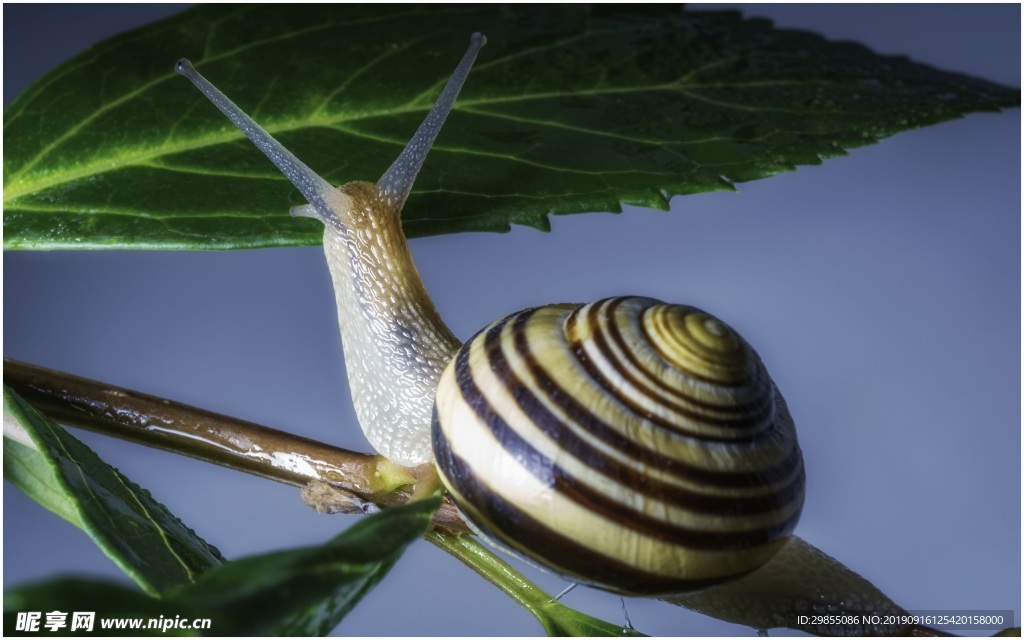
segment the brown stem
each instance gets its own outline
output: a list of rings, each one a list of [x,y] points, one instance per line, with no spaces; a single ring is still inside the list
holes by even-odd
[[[9,359],[4,359],[4,383],[55,421],[202,460],[302,488],[314,480],[321,480],[340,490],[381,506],[392,506],[407,501],[411,494],[404,482],[415,482],[414,472],[394,464],[383,457],[351,451],[292,434],[135,391]],[[452,529],[469,531],[448,499],[434,518],[436,524]]]

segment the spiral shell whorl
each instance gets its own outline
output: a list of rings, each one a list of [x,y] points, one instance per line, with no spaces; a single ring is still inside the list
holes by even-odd
[[[583,306],[568,317],[566,331],[571,347],[589,374],[620,401],[668,429],[687,435],[728,440],[748,438],[770,427],[775,404],[771,381],[753,350],[729,327],[714,317],[692,307],[666,304],[643,298],[614,298]]]
[[[641,594],[684,592],[735,577],[757,568],[775,553],[795,527],[803,501],[803,467],[792,421],[783,401],[753,349],[724,323],[692,307],[668,305],[646,298],[614,298],[587,305],[555,305],[518,312],[491,325],[468,342],[444,372],[436,399],[433,429],[434,452],[442,479],[469,520],[494,542],[518,552],[568,577],[614,591]]]

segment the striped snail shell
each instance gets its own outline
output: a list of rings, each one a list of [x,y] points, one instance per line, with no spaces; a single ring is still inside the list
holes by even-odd
[[[490,325],[465,344],[441,376],[433,422],[433,445],[441,479],[469,521],[487,538],[574,580],[618,592],[642,595],[688,591],[738,577],[764,564],[779,550],[798,522],[804,495],[804,471],[793,423],[782,398],[753,349],[727,325],[698,309],[637,297],[608,299],[585,305],[553,305],[517,312]]]

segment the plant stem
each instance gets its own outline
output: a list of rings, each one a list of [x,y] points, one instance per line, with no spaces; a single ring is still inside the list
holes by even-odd
[[[569,609],[534,584],[484,546],[475,537],[434,528],[425,535],[425,539],[458,559],[494,585],[530,612],[541,624],[548,636],[643,636],[629,626],[613,625],[588,615]]]
[[[318,480],[364,501],[383,506],[402,504],[412,496],[406,485],[396,484],[395,478],[415,480],[415,471],[399,467],[382,457],[347,450],[263,426],[150,395],[13,360],[4,359],[4,383],[53,420],[224,466],[302,488]],[[622,629],[563,606],[477,542],[448,497],[432,520],[436,526],[425,537],[488,580],[533,614],[549,633],[557,635],[636,635],[632,629]],[[5,435],[18,439],[17,430],[5,431]]]
[[[380,506],[392,506],[406,502],[411,494],[403,482],[412,483],[416,478],[384,457],[351,451],[285,432],[158,397],[18,361],[4,359],[4,382],[50,418],[61,423],[180,454],[298,487],[320,480],[339,490]],[[433,519],[435,523],[450,529],[469,531],[451,501],[447,499]]]

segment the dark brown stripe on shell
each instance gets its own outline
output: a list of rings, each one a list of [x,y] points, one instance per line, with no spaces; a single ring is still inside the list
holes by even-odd
[[[571,579],[620,592],[638,595],[649,595],[686,592],[704,588],[745,575],[748,571],[698,580],[665,577],[640,570],[591,549],[553,530],[503,499],[481,483],[477,482],[471,469],[463,460],[452,452],[439,427],[435,424],[433,430],[434,451],[438,463],[451,483],[456,486],[465,502],[462,506],[471,516],[472,523],[485,535],[499,544],[536,560]],[[516,540],[529,540],[528,550]]]
[[[591,304],[585,321],[592,326],[600,327],[600,317],[604,315],[610,319],[623,303],[637,297],[613,297],[597,301]],[[673,363],[673,365],[695,378],[708,383],[724,386],[742,386],[745,382],[731,383],[725,383],[717,379],[708,376],[698,371],[694,371],[686,367]],[[664,389],[671,392],[673,388],[666,385],[661,385]],[[624,347],[622,352],[629,355],[631,350]],[[637,368],[644,370],[639,364],[631,360]],[[618,344],[623,348],[626,343],[620,340]],[[615,322],[609,322],[609,327],[615,327]],[[654,300],[658,304],[667,304],[660,301]],[[580,314],[573,314],[578,318]]]
[[[609,335],[633,367],[643,375],[642,381],[630,373],[620,369],[618,373],[628,380],[629,384],[653,403],[665,405],[673,411],[690,419],[725,429],[748,430],[766,422],[774,409],[770,389],[764,375],[760,376],[757,381],[761,392],[760,400],[729,406],[712,403],[695,398],[651,375],[633,356],[625,339],[613,323],[609,323]],[[646,409],[609,382],[588,357],[580,339],[572,339],[570,343],[572,350],[591,376],[604,388],[638,414],[647,416],[653,421],[667,429],[689,436],[698,437],[703,436],[655,415],[649,415]],[[589,311],[586,319],[580,319],[578,310],[573,312],[567,321],[567,332],[573,333],[572,324],[586,322],[599,328],[598,314],[600,310],[596,303]],[[607,360],[614,362],[618,356],[614,354],[603,331],[593,331],[592,342]],[[726,413],[745,414],[744,418],[724,418],[694,411],[692,406],[696,406],[718,414]],[[652,385],[667,394],[691,405],[687,406],[656,395],[649,390]],[[712,384],[720,383],[683,369],[689,375]],[[613,311],[624,299],[614,299],[609,305]],[[741,440],[749,434],[737,434],[736,440]]]
[[[697,379],[716,386],[736,388],[752,384],[758,399],[743,403],[730,403],[726,405],[700,400],[689,395],[653,374],[636,359],[631,348],[617,323],[609,321],[606,325],[612,340],[621,353],[625,355],[631,365],[641,372],[643,379],[666,393],[679,397],[685,401],[709,410],[728,413],[740,413],[750,416],[748,419],[751,424],[758,424],[764,421],[773,409],[766,375],[761,366],[755,366],[753,376],[742,382],[730,383],[715,379],[693,370],[675,361],[670,362],[671,366]],[[612,316],[625,299],[619,298],[608,304],[607,315]],[[741,426],[747,423],[736,420],[720,419],[729,426]],[[596,322],[599,309],[595,307],[592,311]],[[649,339],[641,322],[641,329],[646,339]],[[611,351],[605,351],[606,358],[610,359]],[[594,335],[601,335],[596,330]]]

